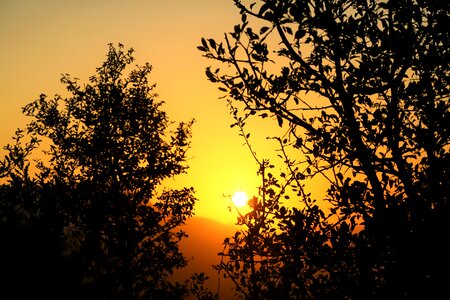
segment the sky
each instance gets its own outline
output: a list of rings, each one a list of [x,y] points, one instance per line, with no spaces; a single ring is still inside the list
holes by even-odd
[[[61,74],[67,73],[85,83],[106,58],[109,43],[121,43],[135,51],[136,64],[141,65],[147,62],[154,66],[149,82],[157,84],[156,91],[165,104],[162,108],[173,122],[196,120],[193,130],[192,147],[188,154],[189,174],[176,178],[168,184],[175,187],[194,186],[198,200],[196,207],[196,216],[209,218],[227,224],[234,224],[237,214],[228,210],[231,195],[238,191],[243,191],[250,195],[256,194],[260,179],[255,175],[258,167],[235,128],[229,128],[233,121],[225,101],[218,98],[223,95],[217,86],[208,81],[204,73],[205,67],[213,63],[205,58],[197,48],[202,37],[220,39],[240,21],[239,12],[231,0],[141,0],[119,1],[86,0],[74,1],[40,0],[0,0],[0,142],[2,146],[10,142],[16,129],[25,125],[28,120],[21,115],[21,107],[38,98],[41,93],[51,96],[64,93],[64,87],[60,82]],[[259,155],[265,156],[268,150],[265,138],[270,127],[262,125],[252,128],[252,143]]]
[[[257,175],[258,165],[245,145],[236,127],[230,129],[233,119],[218,87],[206,79],[205,68],[215,63],[207,60],[197,48],[201,43],[201,37],[222,40],[225,32],[230,32],[240,21],[239,11],[230,0],[82,0],[72,1],[50,0],[0,0],[0,146],[11,143],[15,130],[24,127],[29,120],[22,116],[21,107],[39,98],[41,93],[51,96],[65,93],[65,88],[60,82],[61,74],[69,74],[85,83],[106,58],[109,43],[118,44],[134,49],[135,64],[142,65],[148,62],[154,67],[149,81],[156,84],[156,90],[170,119],[175,122],[195,120],[191,148],[188,153],[189,172],[165,183],[171,187],[194,187],[198,201],[195,207],[195,217],[183,228],[191,237],[182,241],[181,250],[190,260],[189,268],[176,276],[185,278],[194,272],[206,272],[211,278],[209,286],[214,292],[219,279],[210,266],[219,262],[218,252],[223,250],[221,242],[235,230],[237,211],[229,209],[232,195],[237,191],[246,192],[250,197],[256,194],[261,182]],[[280,132],[274,121],[258,120],[250,122],[251,144],[259,159],[275,157],[276,143],[267,140],[266,136],[277,136]],[[224,281],[222,290],[231,283]]]

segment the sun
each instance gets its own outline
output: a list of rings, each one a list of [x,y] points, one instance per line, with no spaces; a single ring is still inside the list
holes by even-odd
[[[245,192],[239,191],[236,191],[232,197],[232,200],[235,206],[238,207],[242,207],[246,205],[248,201],[248,197]]]

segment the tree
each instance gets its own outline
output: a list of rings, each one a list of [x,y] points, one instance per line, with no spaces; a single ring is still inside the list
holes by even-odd
[[[449,239],[449,127],[449,32],[446,27],[450,5],[447,1],[310,0],[300,1],[261,0],[250,3],[234,0],[240,11],[241,21],[221,42],[203,38],[198,49],[219,64],[218,68],[206,67],[206,74],[210,81],[220,84],[220,89],[228,94],[235,119],[248,143],[249,136],[244,131],[245,120],[254,117],[273,119],[287,131],[285,136],[277,138],[287,172],[281,174],[281,181],[266,173],[270,164],[258,160],[263,181],[260,192],[251,205],[253,212],[240,218],[239,222],[247,227],[234,237],[226,240],[222,263],[217,267],[235,281],[238,292],[250,299],[267,298],[283,293],[292,298],[352,298],[356,299],[402,297],[422,294],[432,298],[441,298],[450,293],[448,289],[450,262],[444,240]],[[329,184],[326,198],[317,203],[306,190],[308,179],[321,175]],[[285,193],[297,195],[297,201],[288,205],[280,200]],[[222,64],[227,66],[225,71],[220,70]]]
[[[186,153],[189,148],[192,122],[180,123],[174,129],[170,122],[148,80],[151,69],[150,65],[137,66],[126,75],[125,70],[134,61],[132,49],[126,50],[120,43],[117,48],[110,44],[106,60],[84,86],[68,75],[63,75],[61,80],[70,96],[66,98],[58,95],[51,99],[44,95],[23,108],[24,114],[32,119],[25,130],[19,130],[15,138],[16,143],[5,147],[7,154],[1,162],[1,177],[7,178],[0,189],[2,200],[0,209],[2,234],[7,249],[2,258],[9,267],[1,270],[18,290],[9,289],[15,294],[23,292],[58,299],[180,299],[187,291],[185,285],[171,283],[169,277],[174,269],[186,266],[186,258],[179,252],[178,243],[186,234],[176,228],[193,214],[195,199],[193,189],[159,189],[163,180],[187,172]],[[37,159],[35,166],[31,163],[32,157]]]

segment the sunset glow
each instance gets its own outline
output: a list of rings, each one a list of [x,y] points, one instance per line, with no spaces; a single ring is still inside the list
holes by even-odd
[[[136,66],[150,63],[153,67],[149,80],[156,85],[157,101],[165,101],[161,108],[173,122],[195,120],[191,145],[187,155],[188,173],[165,180],[161,189],[168,187],[173,188],[194,187],[198,201],[195,206],[195,216],[184,228],[191,238],[182,241],[183,255],[195,258],[180,278],[181,282],[194,273],[206,272],[211,279],[207,281],[213,291],[217,288],[218,272],[210,267],[218,262],[217,252],[222,251],[223,238],[234,233],[237,216],[250,210],[246,193],[238,190],[244,186],[249,195],[255,195],[261,182],[256,173],[259,168],[236,128],[229,128],[234,121],[225,100],[218,100],[224,95],[205,77],[205,69],[210,63],[197,48],[203,36],[221,37],[240,21],[239,11],[231,1],[182,0],[166,1],[150,1],[138,0],[131,3],[116,1],[105,4],[101,1],[82,1],[77,3],[46,1],[35,2],[7,1],[1,5],[0,32],[3,46],[0,50],[0,81],[2,85],[0,92],[0,138],[1,146],[11,143],[16,129],[24,127],[30,120],[23,116],[21,108],[37,98],[43,92],[51,97],[55,94],[66,96],[65,86],[60,83],[60,75],[67,73],[85,83],[105,58],[109,43],[123,43],[125,47],[135,49]],[[276,142],[267,142],[266,136],[277,136],[280,129],[269,121],[256,119],[247,122],[252,131],[250,142],[258,157],[270,158],[276,146]],[[221,279],[222,295],[226,299],[226,280]],[[224,194],[232,194],[225,201]],[[0,154],[5,155],[4,149],[0,148]]]
[[[248,197],[245,192],[239,191],[236,191],[232,197],[232,200],[235,206],[239,208],[240,207],[242,207],[246,205],[248,201]]]
[[[3,0],[0,5],[0,145],[0,298],[27,299],[226,299],[388,299],[411,295],[425,299],[450,299],[450,256],[444,242],[450,238],[449,167],[450,66],[449,1],[343,0],[304,1],[250,0],[19,1]]]

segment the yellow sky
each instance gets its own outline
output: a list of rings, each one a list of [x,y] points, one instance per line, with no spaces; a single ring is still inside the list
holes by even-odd
[[[59,83],[60,74],[67,73],[86,82],[106,56],[108,43],[120,43],[135,49],[136,64],[148,62],[154,66],[150,81],[157,84],[157,92],[166,103],[163,107],[173,121],[196,119],[193,131],[192,148],[189,154],[189,175],[176,179],[175,185],[194,187],[200,200],[196,207],[196,216],[211,218],[229,224],[235,221],[236,216],[228,211],[229,198],[223,196],[241,190],[251,195],[255,193],[260,180],[256,175],[257,167],[237,130],[229,127],[233,120],[224,101],[217,99],[222,95],[213,84],[206,80],[203,68],[212,63],[201,56],[201,52],[196,49],[202,36],[220,39],[238,23],[240,17],[231,0],[132,0],[128,1],[112,0],[107,1],[97,0],[68,1],[50,0],[0,0],[0,146],[8,143],[16,128],[24,126],[26,121],[21,114],[21,107],[38,97],[41,92],[51,96],[64,91],[64,86]],[[252,139],[256,152],[265,157],[271,150],[265,146],[269,126],[273,125],[262,126],[258,125],[252,128]]]

